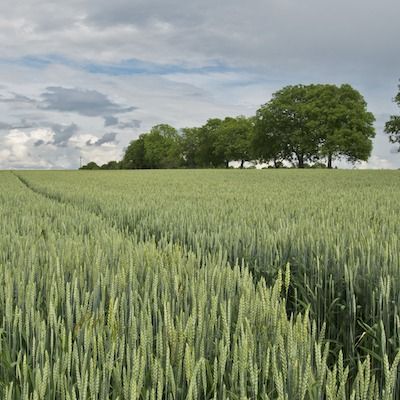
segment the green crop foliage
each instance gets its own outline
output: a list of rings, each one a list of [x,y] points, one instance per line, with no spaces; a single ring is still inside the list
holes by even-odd
[[[202,399],[231,400],[257,399],[400,400],[400,312],[400,174],[396,171],[206,171],[198,171],[150,171],[0,172],[0,399],[120,399]]]

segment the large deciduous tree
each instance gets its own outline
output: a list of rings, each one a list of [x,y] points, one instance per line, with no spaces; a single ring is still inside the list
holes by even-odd
[[[256,116],[256,141],[262,144],[261,152],[260,156],[267,161],[281,158],[285,158],[291,160],[295,158],[299,168],[303,168],[307,160],[313,161],[318,156],[318,138],[310,125],[310,100],[311,94],[310,87],[305,85],[298,85],[294,86],[288,86],[274,93],[272,99],[258,110]]]
[[[191,168],[195,168],[201,165],[202,161],[199,152],[201,141],[201,134],[200,132],[201,128],[197,127],[192,127],[188,128],[182,128],[182,149],[184,164],[185,167]]]
[[[365,161],[369,158],[372,148],[372,139],[375,135],[373,124],[375,120],[373,114],[367,111],[367,105],[362,95],[348,84],[344,84],[340,86],[324,84],[326,85],[312,85],[313,92],[311,103],[312,104],[311,111],[310,125],[315,131],[319,141],[319,156],[326,159],[328,168],[332,168],[332,163],[335,158],[343,158],[350,162],[355,162],[360,160]]]
[[[398,143],[400,146],[400,115],[396,116],[392,115],[394,116],[391,116],[389,121],[386,123],[385,128],[385,132],[389,135],[389,139],[391,143]],[[394,100],[400,108],[400,84],[399,86],[399,91]],[[399,145],[398,151],[400,152],[400,147]]]
[[[199,132],[200,136],[199,149],[199,154],[201,162],[201,166],[207,167],[211,167],[215,168],[224,165],[224,154],[216,151],[216,143],[218,139],[218,131],[222,123],[222,120],[218,118],[211,118],[201,127]]]
[[[161,124],[153,127],[149,133],[144,135],[144,143],[145,163],[150,168],[176,168],[182,165],[182,159],[181,138],[176,129],[169,125],[165,124]]]
[[[274,94],[272,100],[258,110],[256,116],[255,143],[258,147],[259,156],[266,161],[283,159],[296,160],[299,168],[303,168],[307,161],[316,161],[322,158],[327,159],[328,167],[332,168],[332,161],[336,158],[344,158],[348,161],[353,162],[360,160],[367,160],[372,149],[372,138],[376,135],[373,127],[374,117],[366,108],[366,103],[361,94],[349,85],[338,86],[318,84],[319,85],[299,85],[286,87]]]
[[[132,141],[127,148],[125,152],[122,160],[121,165],[123,169],[140,169],[149,168],[146,164],[145,158],[144,139],[145,134],[141,134],[138,139]]]
[[[183,159],[182,160],[181,138],[176,129],[166,124],[155,125],[148,133],[140,135],[138,139],[132,141],[126,150],[122,162],[122,168],[126,169],[167,168],[176,168],[182,165]]]
[[[230,161],[240,161],[240,167],[243,168],[244,162],[252,159],[252,148],[251,146],[254,129],[254,122],[252,118],[247,118],[243,116],[233,118],[229,117],[225,118],[219,126],[216,132],[215,145],[215,153],[219,159],[223,159],[226,167],[228,167]]]
[[[218,130],[222,122],[219,118],[214,118],[208,120],[204,125],[200,127],[186,128],[182,129],[182,145],[184,162],[187,167],[199,167],[203,168],[218,167],[224,164],[224,155],[216,151],[216,144],[218,136]]]
[[[279,124],[273,109],[267,105],[265,105],[258,110],[256,114],[254,132],[252,143],[254,157],[261,162],[273,162],[275,167],[279,167],[284,159],[291,157],[287,142],[284,135],[280,133]]]

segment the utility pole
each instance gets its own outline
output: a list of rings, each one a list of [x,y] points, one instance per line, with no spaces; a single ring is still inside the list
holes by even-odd
[[[82,167],[82,156],[80,156],[80,170]]]

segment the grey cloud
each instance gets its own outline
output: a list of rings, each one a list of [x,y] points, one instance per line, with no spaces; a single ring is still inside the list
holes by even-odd
[[[54,144],[61,147],[65,147],[69,139],[70,138],[79,130],[78,126],[76,124],[72,123],[72,124],[65,126],[66,125],[53,124],[51,125],[51,129],[53,130],[55,134],[54,138],[53,143]]]
[[[120,129],[135,128],[140,128],[141,124],[141,121],[139,120],[134,119],[129,121],[124,122],[120,122],[118,125],[119,130]]]
[[[38,124],[29,122],[24,119],[20,119],[22,120],[17,123],[12,123],[4,122],[0,122],[0,130],[4,130],[19,129],[21,130],[26,129],[37,127],[37,125]]]
[[[171,1],[167,4],[161,0],[154,0],[142,2],[139,6],[135,1],[123,0],[118,0],[111,3],[105,0],[100,0],[101,7],[97,7],[98,2],[89,3],[86,9],[87,13],[85,20],[87,23],[91,23],[101,27],[113,26],[119,24],[141,26],[148,26],[157,21],[167,21],[170,23],[179,23],[180,26],[192,26],[201,24],[205,16],[205,10],[207,1],[201,2],[204,4],[195,4],[196,2],[190,4],[175,0]]]
[[[384,0],[377,6],[376,0],[339,0],[333,1],[310,0],[305,3],[292,0],[232,0],[228,1],[198,0],[183,2],[179,0],[148,0],[144,1],[116,0],[111,2],[106,0],[71,1],[59,6],[53,4],[48,0],[37,2],[22,0],[10,8],[5,1],[0,7],[0,16],[20,27],[17,32],[5,24],[0,30],[4,37],[10,36],[8,43],[4,43],[4,53],[43,54],[43,48],[49,54],[60,54],[78,60],[97,62],[102,58],[116,63],[132,57],[148,61],[184,64],[220,62],[241,67],[254,67],[264,71],[287,72],[301,74],[322,69],[333,73],[343,70],[355,77],[363,70],[388,70],[397,74],[400,57],[398,34],[398,18],[400,7],[398,0]]]
[[[12,125],[8,124],[9,123],[0,122],[0,130],[7,130],[12,129]]]
[[[22,110],[25,112],[34,110],[37,106],[37,102],[36,100],[24,95],[15,93],[9,93],[6,95],[0,95],[0,103],[3,107],[7,107],[13,111],[11,112],[19,112]],[[24,119],[20,121],[22,122],[15,125],[17,126],[11,126],[10,129],[15,129],[17,128],[24,129],[26,126]]]
[[[91,117],[100,116],[108,114],[126,113],[135,110],[135,107],[124,107],[111,101],[106,95],[95,90],[75,89],[60,87],[48,87],[46,92],[41,95],[42,101],[39,108],[46,110],[51,110],[63,112],[72,112]]]
[[[114,116],[105,116],[104,119],[104,127],[114,126],[118,124],[119,120]]]
[[[38,128],[47,128],[51,129],[54,133],[54,140],[50,143],[61,147],[65,147],[70,137],[77,133],[79,129],[77,125],[73,123],[69,125],[64,125],[47,121],[28,121],[23,118],[18,123],[14,123],[0,122],[0,130],[8,131],[14,129],[22,130]],[[44,141],[40,140],[35,143],[35,146],[39,146],[46,143]]]
[[[37,140],[34,144],[35,147],[38,147],[47,143],[43,140],[41,139],[39,140]]]
[[[128,37],[110,38],[120,60],[125,58],[127,54],[142,54],[148,59],[157,57],[164,61],[177,60],[181,63],[218,60],[229,64],[252,66],[263,69],[276,68],[295,71],[310,65],[320,68],[322,64],[332,72],[343,68],[356,74],[358,67],[364,69],[379,66],[393,69],[400,59],[397,17],[400,12],[400,3],[396,0],[384,0],[378,8],[375,0],[338,0],[334,2],[311,0],[306,3],[286,0],[252,0],[246,3],[240,0],[222,1],[205,0],[188,2],[155,0],[143,1],[118,0],[111,2],[107,0],[86,1],[81,8],[86,28],[96,32],[123,26],[132,27]]]
[[[141,125],[141,121],[136,119],[134,119],[126,121],[120,121],[117,117],[113,116],[105,116],[104,119],[104,127],[116,126],[117,128],[122,130],[131,128],[139,128]]]
[[[23,104],[36,104],[36,100],[33,99],[23,95],[15,93],[11,93],[11,97],[0,96],[0,103],[4,103]]]
[[[100,146],[104,144],[111,143],[115,143],[116,141],[116,139],[117,133],[113,132],[108,132],[110,133],[106,133],[100,138],[94,142],[90,141],[90,140],[85,143],[89,146]]]

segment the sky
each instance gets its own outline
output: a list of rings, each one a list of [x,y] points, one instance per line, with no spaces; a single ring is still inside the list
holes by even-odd
[[[20,0],[0,3],[0,169],[76,169],[81,162],[95,161],[100,164],[121,158],[128,143],[158,123],[167,123],[179,128],[202,125],[209,118],[242,115],[250,116],[278,90],[287,85],[315,83],[348,83],[361,92],[376,118],[376,135],[373,152],[368,162],[356,164],[356,168],[400,168],[400,155],[382,130],[390,115],[400,113],[393,99],[397,92],[400,75],[400,48],[398,20],[400,5],[399,0],[212,0],[68,0]],[[342,162],[339,166],[352,167]]]

